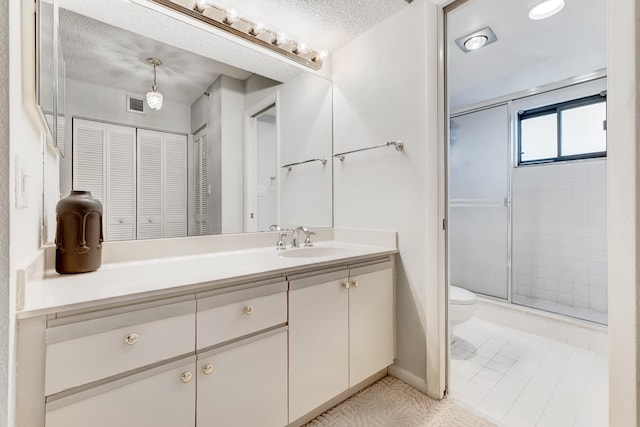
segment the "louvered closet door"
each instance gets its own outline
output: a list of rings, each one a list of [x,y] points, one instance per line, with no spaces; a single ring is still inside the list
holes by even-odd
[[[78,119],[73,118],[73,189],[81,191],[90,191],[93,196],[102,202],[104,209],[105,205],[105,167],[104,143],[106,135],[105,125],[102,123]]]
[[[164,166],[163,175],[164,186],[163,203],[163,237],[184,237],[187,233],[187,182],[186,178],[187,172],[187,135],[164,134],[164,157],[163,162]]]
[[[151,239],[163,237],[162,222],[162,208],[163,204],[162,197],[162,155],[163,133],[154,131],[138,129],[137,136],[137,239]]]
[[[207,214],[208,216],[207,208],[208,186],[207,157],[208,147],[206,129],[194,136],[194,158],[195,176],[194,180],[195,206],[194,218],[195,224],[195,231],[196,235],[208,235]]]
[[[136,205],[136,128],[113,125],[107,125],[106,132],[107,171],[106,172],[107,210],[104,216],[108,231],[106,235],[108,241],[119,240],[128,240],[136,238],[136,221],[135,217]]]

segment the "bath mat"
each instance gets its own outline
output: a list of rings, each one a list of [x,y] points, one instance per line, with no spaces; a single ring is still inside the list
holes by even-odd
[[[439,401],[430,398],[414,388],[392,376],[386,376],[370,386],[322,414],[305,425],[305,427],[322,427],[326,426],[337,427],[488,427],[496,425],[445,399]]]

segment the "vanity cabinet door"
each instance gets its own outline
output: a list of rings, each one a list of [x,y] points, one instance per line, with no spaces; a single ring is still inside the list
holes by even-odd
[[[391,263],[386,263],[356,268],[350,271],[349,308],[350,363],[349,378],[349,385],[354,386],[379,371],[392,364],[394,356],[394,302],[393,277]]]
[[[197,427],[226,426],[248,426],[281,427],[287,425],[287,333],[285,327],[204,354],[198,357],[197,412]]]
[[[349,292],[347,284],[347,270],[298,279],[290,276],[289,310],[289,421],[292,422],[331,399],[348,388],[349,370],[349,333],[348,328]]]
[[[195,355],[184,359],[59,399],[51,399],[46,406],[46,427],[112,427],[116,426],[127,427],[193,427],[195,418],[196,378],[195,380]]]

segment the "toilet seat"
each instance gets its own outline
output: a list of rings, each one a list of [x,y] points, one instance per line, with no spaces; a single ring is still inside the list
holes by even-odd
[[[465,289],[461,288],[451,285],[449,289],[450,304],[463,305],[471,305],[476,302],[476,298],[475,294]]]

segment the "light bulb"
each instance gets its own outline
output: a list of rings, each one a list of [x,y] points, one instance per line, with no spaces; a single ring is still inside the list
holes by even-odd
[[[234,9],[230,9],[227,13],[225,20],[228,24],[231,24],[237,21],[239,18],[237,11]]]
[[[548,18],[556,14],[562,10],[565,5],[564,0],[547,0],[538,4],[531,9],[528,16],[532,20],[540,20]]]
[[[254,35],[257,35],[264,31],[265,28],[263,23],[261,22],[259,22],[254,25],[252,31],[250,32]]]
[[[280,33],[277,37],[277,44],[280,45],[286,43],[287,43],[288,39],[287,34],[283,32],[284,33]]]
[[[299,43],[296,49],[296,53],[300,53],[302,54],[307,53],[309,49],[306,43],[302,42],[300,43]]]
[[[210,0],[196,0],[196,5],[198,9],[203,10],[211,6],[212,5]]]
[[[328,55],[328,51],[325,49],[324,49],[320,51],[319,55],[320,59],[325,59]]]
[[[146,93],[147,104],[148,104],[151,109],[156,110],[160,110],[162,106],[163,100],[163,95],[154,88]]]
[[[477,35],[471,37],[464,42],[464,45],[467,50],[471,51],[476,50],[481,48],[487,43],[488,39],[488,37],[484,35]]]

